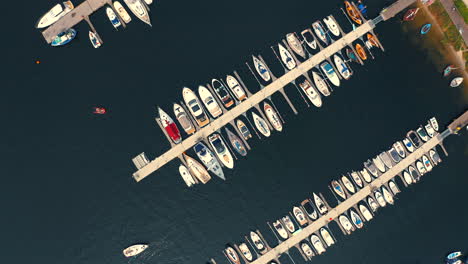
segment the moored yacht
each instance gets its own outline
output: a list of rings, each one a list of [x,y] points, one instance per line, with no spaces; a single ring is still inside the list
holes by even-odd
[[[363,226],[363,222],[359,215],[353,210],[351,208],[350,213],[351,219],[353,223],[357,228],[361,229]]]
[[[403,141],[404,144],[407,150],[411,153],[415,150],[415,146],[413,145],[412,140],[411,142],[408,138],[404,138]]]
[[[198,157],[201,161],[206,167],[207,169],[220,178],[224,180],[226,180],[222,169],[221,166],[216,158],[213,154],[211,150],[203,143],[202,142],[198,142],[193,148]]]
[[[422,158],[423,163],[427,172],[431,171],[433,167],[430,161],[426,155],[423,155]]]
[[[267,69],[263,62],[259,60],[259,59],[252,55],[254,67],[255,68],[257,72],[264,81],[267,82],[271,80],[271,76],[269,71]]]
[[[376,178],[378,177],[378,171],[375,165],[371,160],[367,160],[364,164],[365,168]]]
[[[308,257],[310,258],[314,256],[314,254],[312,250],[308,244],[304,242],[302,242],[301,245],[301,249],[304,254]]]
[[[313,192],[313,197],[316,207],[321,215],[323,215],[327,213],[328,209],[324,202],[319,196],[314,193]]]
[[[208,140],[210,144],[214,150],[218,158],[223,164],[224,166],[228,168],[233,169],[234,165],[234,161],[232,156],[229,150],[220,135],[215,133],[216,134],[209,135]]]
[[[393,148],[395,148],[395,149],[398,153],[398,154],[401,158],[405,158],[406,154],[403,144],[399,141],[397,141],[397,142],[393,144]]]
[[[174,113],[179,123],[186,133],[190,135],[191,134],[195,132],[195,128],[187,114],[183,108],[178,104],[174,103],[173,110],[174,108]]]
[[[229,93],[226,87],[220,81],[216,79],[212,79],[211,85],[218,97],[226,108],[227,108],[231,107],[234,103],[234,102]]]
[[[140,0],[124,0],[124,1],[134,15],[142,21],[147,24],[151,26],[151,23],[149,15],[146,9]]]
[[[386,206],[386,202],[383,196],[380,192],[376,190],[375,192],[374,190],[374,195],[378,203],[381,207],[385,207]]]
[[[317,235],[313,234],[310,238],[312,244],[318,254],[319,255],[325,252],[326,250],[323,244],[320,239]]]
[[[352,73],[350,69],[346,63],[341,59],[341,57],[336,54],[334,54],[333,59],[338,71],[342,77],[346,80],[347,80],[351,77]]]
[[[417,148],[421,147],[423,143],[421,142],[420,138],[417,133],[412,130],[407,133],[407,137],[409,138],[413,145],[414,146]]]
[[[190,173],[188,169],[183,165],[181,164],[179,167],[179,172],[182,178],[187,186],[187,187],[191,187],[192,185],[196,184],[196,183],[193,177]]]
[[[264,108],[263,106],[266,115],[270,123],[276,131],[281,132],[283,128],[282,123],[278,116],[277,112],[271,107],[271,105],[266,102],[264,102]]]
[[[410,174],[413,179],[413,183],[414,182],[418,181],[421,175],[413,166],[410,166],[409,165],[408,170]]]
[[[191,174],[204,184],[206,184],[210,179],[211,181],[211,177],[206,169],[198,162],[194,159],[185,154],[183,154],[183,156],[187,163],[188,168]]]
[[[359,209],[361,213],[367,222],[368,221],[369,221],[373,219],[373,216],[369,210],[365,205],[361,204],[359,205]]]
[[[320,107],[322,106],[322,102],[320,94],[317,92],[310,82],[306,79],[303,82],[299,83],[299,86],[304,92],[309,99],[316,107]]]
[[[400,191],[395,182],[391,180],[388,183],[390,189],[393,194],[394,195],[395,195],[399,193],[400,193]]]
[[[251,252],[246,243],[242,242],[244,243],[239,244],[239,249],[244,257],[249,261],[251,261],[253,260],[253,256]]]
[[[250,235],[251,241],[252,241],[254,245],[261,254],[265,254],[267,251],[267,249],[264,242],[263,241],[257,233],[253,231],[250,231]]]
[[[236,125],[238,129],[242,135],[245,140],[252,138],[252,135],[250,131],[243,121],[239,119],[236,121]]]
[[[320,235],[321,235],[323,240],[324,240],[328,247],[334,244],[335,242],[329,231],[325,227],[321,227],[323,228],[320,228]]]
[[[392,169],[393,165],[390,157],[388,153],[384,151],[380,155],[379,153],[379,157],[383,162],[386,167],[390,169],[391,167]]]
[[[312,31],[309,27],[301,32],[302,38],[303,36],[304,41],[310,48],[314,50],[317,48],[317,44],[312,32]]]
[[[293,209],[293,214],[299,224],[299,225],[304,226],[308,223],[307,219],[305,217],[304,213],[302,209],[296,206],[294,206]]]
[[[135,256],[139,254],[148,248],[148,245],[146,244],[137,244],[126,248],[126,249],[123,250],[123,253],[125,257],[131,257]]]
[[[295,227],[293,223],[288,215],[287,215],[283,217],[282,218],[281,220],[283,221],[284,225],[286,228],[290,233],[294,233],[295,231]]]
[[[175,144],[179,144],[181,142],[182,138],[180,134],[179,130],[177,126],[171,117],[164,111],[159,107],[158,108],[158,113],[161,125],[162,125],[167,134]]]
[[[344,215],[340,215],[339,217],[339,221],[341,225],[344,229],[346,233],[350,234],[355,229],[351,223],[351,221]]]
[[[69,12],[74,8],[74,6],[71,1],[66,1],[61,4],[57,4],[51,8],[48,12],[41,17],[36,24],[36,28],[40,29],[41,28],[45,28],[53,24],[59,20],[62,17]]]
[[[323,26],[320,21],[317,21],[312,24],[312,28],[313,28],[316,35],[324,44],[328,45],[329,43],[329,41]]]
[[[337,37],[340,35],[340,32],[336,23],[332,16],[328,16],[322,20],[324,21],[324,22],[327,27],[332,34]]]
[[[429,152],[430,157],[433,163],[436,164],[440,163],[442,161],[440,157],[436,151],[432,149]]]
[[[289,236],[287,232],[284,228],[282,224],[278,219],[277,221],[273,222],[273,226],[278,234],[279,234],[282,239],[286,240]]]
[[[213,96],[211,92],[205,87],[200,85],[198,88],[198,92],[201,100],[206,108],[213,118],[217,118],[218,117],[223,113],[215,98]]]
[[[348,179],[349,178],[343,175],[341,178],[341,180],[346,189],[352,194],[354,194],[356,190],[355,189],[354,184],[353,186],[352,182]]]
[[[234,133],[230,131],[226,126],[225,129],[225,130],[232,147],[233,147],[236,152],[242,156],[246,156],[247,155],[247,151],[243,143],[239,137]]]
[[[327,83],[321,78],[319,74],[314,71],[312,71],[312,74],[313,80],[317,88],[324,96],[328,96],[330,95],[330,91]]]
[[[253,112],[252,113],[252,117],[254,121],[254,123],[256,127],[261,133],[263,135],[268,138],[271,134],[270,130],[265,120]]]
[[[334,192],[338,195],[344,200],[346,199],[346,195],[343,188],[339,182],[335,180],[334,179],[331,183],[332,188]]]
[[[119,1],[115,1],[113,2],[114,8],[118,13],[119,15],[126,24],[130,23],[132,19],[128,13]]]
[[[431,117],[429,121],[434,130],[437,131],[439,130],[439,126],[436,118],[435,117]]]
[[[114,27],[114,28],[118,29],[117,28],[122,25],[121,24],[120,20],[118,19],[115,13],[112,8],[108,7],[106,7],[106,14],[109,20]]]
[[[384,173],[386,171],[385,166],[385,165],[379,156],[378,155],[372,160],[373,162],[376,166],[380,172]]]
[[[236,78],[230,75],[227,75],[226,79],[226,83],[229,88],[236,98],[237,100],[242,101],[247,98],[247,96],[244,90],[239,83]]]
[[[371,176],[366,168],[362,168],[364,169],[360,171],[360,173],[365,181],[368,183],[370,183],[372,181],[372,177]]]
[[[372,211],[375,212],[378,210],[379,206],[372,197],[369,196],[367,199],[367,201]]]
[[[325,61],[320,64],[321,71],[322,70],[327,77],[330,82],[337,87],[341,86],[340,85],[340,80],[333,67],[329,62]]]
[[[294,69],[297,65],[290,52],[284,47],[280,44],[278,44],[278,46],[280,57],[282,61],[286,68],[290,70]]]
[[[301,202],[302,207],[306,213],[309,217],[310,219],[315,220],[318,218],[318,215],[316,211],[312,205],[312,203],[307,199],[306,199]]]
[[[358,172],[353,171],[350,175],[354,182],[359,188],[363,188],[363,186],[364,186],[361,178],[360,177]]]
[[[426,142],[430,139],[429,138],[425,130],[421,127],[419,127],[416,131],[417,133],[424,142]]]
[[[184,87],[182,92],[184,101],[190,112],[200,127],[203,127],[207,125],[210,121],[207,116],[204,112],[200,103],[197,97],[194,92],[190,89],[186,87]]]
[[[382,193],[384,198],[386,202],[392,205],[394,204],[394,200],[392,195],[388,189],[384,186],[382,186]]]
[[[396,163],[400,162],[401,158],[398,153],[394,147],[392,147],[388,152],[388,153],[394,162]]]
[[[93,32],[91,31],[90,30],[88,34],[91,44],[92,44],[94,48],[99,48],[102,44],[99,39],[97,35]]]
[[[405,170],[404,172],[403,170],[403,177],[406,183],[409,185],[413,183],[413,179],[409,173]]]
[[[225,250],[226,256],[235,264],[240,264],[240,259],[237,253],[231,246],[227,246]]]
[[[306,55],[303,47],[300,40],[297,37],[295,33],[288,33],[286,36],[286,40],[290,48],[298,55],[304,58],[306,57]]]
[[[72,28],[58,34],[52,41],[51,44],[51,46],[62,46],[67,44],[73,40],[76,36],[77,32]]]
[[[434,130],[430,124],[431,123],[429,123],[425,125],[425,129],[427,134],[431,138],[435,135],[435,131]]]

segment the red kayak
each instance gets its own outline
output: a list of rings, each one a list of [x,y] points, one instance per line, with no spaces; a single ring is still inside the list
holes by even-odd
[[[403,18],[404,21],[412,21],[415,17],[417,13],[419,10],[419,8],[415,8],[413,9],[409,9],[405,14]]]
[[[94,109],[93,113],[96,114],[104,114],[106,113],[106,109],[102,107],[96,107],[92,108]]]
[[[176,144],[180,143],[182,138],[176,124],[174,122],[172,118],[165,112],[160,108],[158,106],[159,117],[162,125],[169,136],[173,141]]]

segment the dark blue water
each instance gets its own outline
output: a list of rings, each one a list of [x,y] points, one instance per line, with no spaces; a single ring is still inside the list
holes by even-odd
[[[34,26],[36,19],[52,5],[49,1],[41,0],[28,3],[19,16],[10,6],[5,6],[4,21],[15,21],[4,28],[2,90],[2,115],[6,120],[2,129],[3,190],[2,243],[4,263],[160,263],[203,263],[212,256],[220,263],[228,263],[221,252],[227,242],[239,242],[250,229],[259,228],[271,243],[273,236],[265,224],[280,217],[314,191],[330,196],[327,184],[344,173],[361,168],[363,161],[380,152],[431,117],[436,115],[442,127],[468,107],[459,90],[450,88],[425,52],[409,40],[411,34],[403,34],[398,20],[378,24],[377,32],[387,52],[375,51],[376,59],[368,61],[364,67],[353,64],[354,76],[325,100],[322,109],[307,108],[293,86],[285,89],[300,112],[296,117],[278,94],[272,97],[286,121],[283,133],[274,133],[268,140],[253,140],[251,153],[236,162],[235,170],[227,172],[227,182],[214,179],[208,184],[187,189],[177,173],[178,162],[171,163],[138,184],[130,176],[135,170],[130,159],[144,150],[152,159],[170,147],[154,120],[156,104],[170,110],[172,102],[181,100],[181,87],[194,87],[237,70],[252,91],[259,89],[244,64],[253,53],[262,55],[278,77],[283,72],[270,48],[288,32],[299,31],[329,14],[334,14],[346,31],[351,29],[340,10],[341,1],[212,1],[163,1],[151,7],[152,29],[134,18],[127,29],[115,32],[102,10],[90,17],[105,43],[96,51],[89,43],[86,24],[78,25],[79,36],[68,46],[57,48],[47,46]],[[466,174],[467,140],[466,134],[458,137],[452,136],[444,143],[450,155],[418,184],[402,191],[395,205],[384,209],[363,229],[345,238],[332,227],[339,243],[314,261],[318,263],[439,263],[448,251],[467,248]],[[148,242],[151,247],[136,259],[125,259],[121,253],[122,249],[136,242]],[[371,17],[386,5],[386,1],[367,2]],[[91,106],[102,105],[110,109],[106,116],[91,115]],[[291,254],[297,263],[303,262],[294,249]],[[284,263],[292,262],[286,257],[281,257]]]

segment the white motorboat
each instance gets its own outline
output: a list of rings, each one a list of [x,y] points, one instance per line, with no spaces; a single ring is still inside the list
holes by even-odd
[[[336,54],[333,57],[333,59],[338,71],[342,77],[346,80],[347,80],[351,77],[352,73],[350,69],[346,63],[341,59],[341,57]]]
[[[294,233],[295,231],[295,227],[293,223],[288,215],[287,215],[283,217],[282,218],[281,220],[283,221],[284,225],[286,228],[290,233]]]
[[[348,178],[349,177],[343,176],[342,175],[341,180],[346,189],[352,194],[354,194],[356,190],[355,189],[354,185],[352,183]]]
[[[326,250],[323,244],[320,239],[317,235],[313,234],[310,238],[312,244],[318,254],[319,255],[320,255],[326,251]]]
[[[360,204],[359,207],[359,209],[361,213],[367,222],[368,221],[369,221],[373,219],[373,215],[372,214],[366,206],[362,204]]]
[[[377,168],[374,163],[370,160],[366,160],[368,161],[364,162],[364,166],[376,179],[378,176],[378,172]]]
[[[192,122],[183,108],[178,104],[174,103],[173,110],[174,108],[174,113],[176,117],[176,118],[181,126],[188,135],[192,134],[195,132],[195,128]]]
[[[225,250],[226,255],[232,262],[232,263],[236,264],[240,264],[240,259],[237,253],[232,247],[228,246],[227,246]]]
[[[422,146],[423,144],[419,135],[414,131],[412,130],[407,133],[407,137],[411,142],[415,148],[418,148]]]
[[[205,87],[200,85],[198,88],[198,92],[199,96],[205,107],[214,119],[218,117],[223,113],[219,105],[216,100],[213,96],[211,92]]]
[[[315,220],[319,217],[318,216],[317,212],[312,205],[311,201],[307,199],[306,199],[301,202],[301,205],[305,212],[308,216],[310,219]]]
[[[207,125],[210,121],[202,108],[202,107],[197,97],[194,92],[190,89],[186,87],[184,87],[182,92],[184,101],[190,112],[200,127],[203,127]]]
[[[430,161],[428,157],[425,155],[423,155],[422,158],[423,163],[427,172],[431,171],[433,167],[433,166]]]
[[[320,21],[317,21],[312,24],[313,31],[314,29],[315,34],[324,44],[328,45],[329,43],[328,38],[323,26]]]
[[[437,152],[433,149],[432,148],[429,152],[429,155],[432,161],[435,165],[441,162],[442,161],[440,157]]]
[[[241,134],[245,140],[252,138],[252,135],[250,131],[243,121],[239,119],[236,121],[236,125]]]
[[[280,52],[280,57],[282,61],[286,68],[290,70],[294,69],[297,65],[291,54],[283,45],[279,44],[278,43],[279,54]]]
[[[350,210],[350,213],[351,219],[355,226],[360,229],[363,227],[363,222],[359,215],[353,210]]]
[[[351,221],[344,215],[340,215],[339,217],[339,221],[341,225],[344,229],[346,233],[350,234],[355,229],[351,223]]]
[[[151,23],[150,18],[145,6],[142,4],[140,0],[124,0],[124,1],[129,8],[132,13],[138,18],[145,23],[151,26]]]
[[[409,185],[413,183],[413,180],[410,174],[405,170],[404,172],[403,170],[403,177],[406,183]]]
[[[190,172],[190,174],[197,178],[198,180],[204,184],[206,184],[210,179],[211,181],[211,177],[206,169],[198,162],[194,159],[185,154],[183,154],[183,156],[187,163],[188,168]]]
[[[323,215],[327,213],[328,209],[324,202],[319,196],[314,193],[313,192],[313,197],[316,207],[317,208],[318,208],[320,214]]]
[[[346,195],[344,190],[341,184],[337,181],[333,180],[331,183],[332,188],[334,192],[338,195],[344,200],[346,199]]]
[[[437,119],[435,117],[431,117],[429,121],[434,130],[437,131],[439,130],[439,127]]]
[[[48,12],[41,17],[36,24],[36,28],[41,29],[41,28],[45,28],[53,24],[66,14],[70,12],[74,7],[74,6],[71,1],[66,1],[61,4],[57,4],[51,8]]]
[[[415,148],[413,144],[408,138],[404,138],[403,141],[404,144],[409,152],[411,153],[413,152]]]
[[[392,205],[394,204],[394,201],[393,196],[388,189],[384,186],[382,186],[382,193],[384,198],[386,202]]]
[[[247,96],[244,90],[239,83],[236,78],[230,75],[227,75],[226,80],[227,85],[236,98],[237,100],[242,101],[247,98]]]
[[[385,166],[385,165],[379,156],[378,155],[372,160],[373,162],[380,172],[384,173],[386,171]]]
[[[367,201],[372,211],[375,212],[378,210],[379,206],[372,197],[369,196],[367,199]]]
[[[380,206],[380,207],[384,207],[386,206],[386,202],[382,194],[378,191],[374,191],[374,195],[377,201]]]
[[[394,147],[400,157],[403,158],[405,158],[406,154],[406,152],[403,145],[400,141],[397,141],[397,142],[393,144],[393,149]]]
[[[353,171],[352,173],[351,171],[351,177],[356,185],[360,188],[364,188],[362,187],[364,186],[361,178],[360,177],[358,172]]]
[[[213,89],[220,100],[225,107],[226,108],[227,108],[231,107],[234,103],[234,101],[228,91],[224,84],[222,83],[217,79],[212,79],[211,84]]]
[[[329,96],[331,93],[329,89],[328,84],[321,78],[319,74],[314,71],[312,71],[312,74],[313,80],[318,90],[325,96]]]
[[[215,133],[216,134],[209,135],[208,140],[210,144],[214,150],[218,158],[224,166],[230,169],[233,169],[234,165],[234,160],[229,150],[220,135]]]
[[[450,86],[454,88],[460,86],[463,81],[463,77],[456,77],[450,82]]]
[[[335,242],[333,238],[327,229],[328,228],[323,227],[321,228],[320,229],[320,234],[322,237],[322,238],[327,245],[329,247],[335,243]]]
[[[320,64],[321,71],[322,70],[327,77],[328,79],[334,86],[339,87],[340,85],[340,80],[333,67],[329,62],[325,61]]]
[[[301,36],[302,35],[304,41],[310,48],[314,50],[317,49],[317,43],[314,37],[311,29],[309,28],[306,29],[301,32]]]
[[[435,131],[432,127],[430,123],[429,123],[425,125],[425,129],[427,134],[431,138],[435,135]]]
[[[281,132],[283,128],[282,123],[278,116],[277,112],[271,107],[271,105],[266,102],[264,102],[264,108],[263,106],[266,115],[270,123],[271,125],[272,123],[273,128],[279,132]]]
[[[302,243],[301,244],[301,249],[304,254],[308,257],[310,258],[314,256],[314,254],[312,250],[308,244],[304,242]]]
[[[299,224],[299,225],[304,226],[308,223],[307,218],[306,220],[305,215],[302,209],[296,206],[294,206],[293,209],[293,214]]]
[[[250,237],[253,244],[261,254],[265,254],[267,251],[267,249],[264,243],[260,237],[256,232],[252,231],[250,231]]]
[[[370,183],[372,180],[372,178],[370,174],[366,168],[362,168],[364,169],[360,171],[360,173],[365,181],[368,183]]]
[[[286,40],[290,48],[298,55],[304,58],[306,57],[306,55],[303,47],[300,40],[297,37],[295,33],[288,33],[286,36]]]
[[[390,157],[386,151],[385,151],[378,155],[379,157],[387,168],[389,168],[389,169],[393,167],[393,164]]]
[[[416,164],[416,168],[417,166],[418,171],[421,176],[425,174],[426,172],[425,166],[424,165],[421,161],[417,161]]]
[[[310,82],[306,79],[303,82],[299,83],[299,86],[303,91],[309,99],[316,107],[320,107],[322,106],[322,102],[320,94],[317,92]]]
[[[400,193],[400,191],[395,182],[391,180],[388,183],[388,185],[390,189],[394,196],[395,195],[397,194]]]
[[[94,48],[99,48],[102,44],[99,39],[97,35],[93,32],[91,31],[90,30],[88,35],[90,40],[90,41],[92,44]]]
[[[419,127],[416,131],[417,133],[424,142],[427,142],[429,139],[429,137],[426,132],[422,127]]]
[[[388,154],[392,159],[395,164],[401,161],[401,159],[400,155],[399,155],[397,150],[393,147],[388,151],[387,152]]]
[[[224,180],[226,180],[224,173],[221,166],[216,158],[212,152],[204,143],[200,142],[198,142],[193,148],[198,157],[201,161],[206,167],[207,169],[220,178]]]
[[[119,15],[126,24],[130,23],[132,19],[126,10],[119,1],[115,1],[113,2],[114,8],[118,13]]]
[[[261,133],[263,135],[268,138],[271,134],[270,130],[265,120],[253,112],[252,113],[252,117],[254,121],[254,123],[256,127]]]
[[[279,234],[282,239],[286,240],[289,236],[287,232],[284,228],[282,224],[278,219],[277,221],[273,222],[273,226],[278,234]]]
[[[335,21],[332,16],[328,16],[322,20],[324,21],[324,22],[327,27],[332,34],[337,37],[340,35],[340,32],[338,27]]]
[[[109,20],[114,27],[114,28],[118,29],[117,28],[122,25],[121,24],[120,20],[118,19],[115,13],[111,7],[106,7],[106,14]]]
[[[125,257],[132,257],[137,255],[141,253],[148,248],[148,245],[146,244],[137,244],[126,248],[126,249],[123,250],[123,253]]]
[[[251,261],[253,260],[253,256],[251,252],[246,243],[242,242],[244,243],[239,244],[239,249],[244,257],[249,261]]]
[[[257,72],[264,81],[267,82],[271,80],[271,76],[270,73],[267,69],[263,62],[254,56],[252,56],[253,60],[254,68],[255,68]]]
[[[179,167],[179,172],[181,176],[185,183],[186,183],[187,187],[191,187],[192,185],[196,184],[196,183],[193,177],[190,173],[188,169],[183,165],[181,164]]]

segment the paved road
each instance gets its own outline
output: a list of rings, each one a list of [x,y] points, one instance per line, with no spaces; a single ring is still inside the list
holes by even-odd
[[[440,0],[446,11],[449,15],[452,21],[460,31],[461,29],[461,34],[466,45],[468,45],[468,28],[463,18],[455,7],[453,0]],[[464,1],[466,5],[467,0],[464,0]]]

